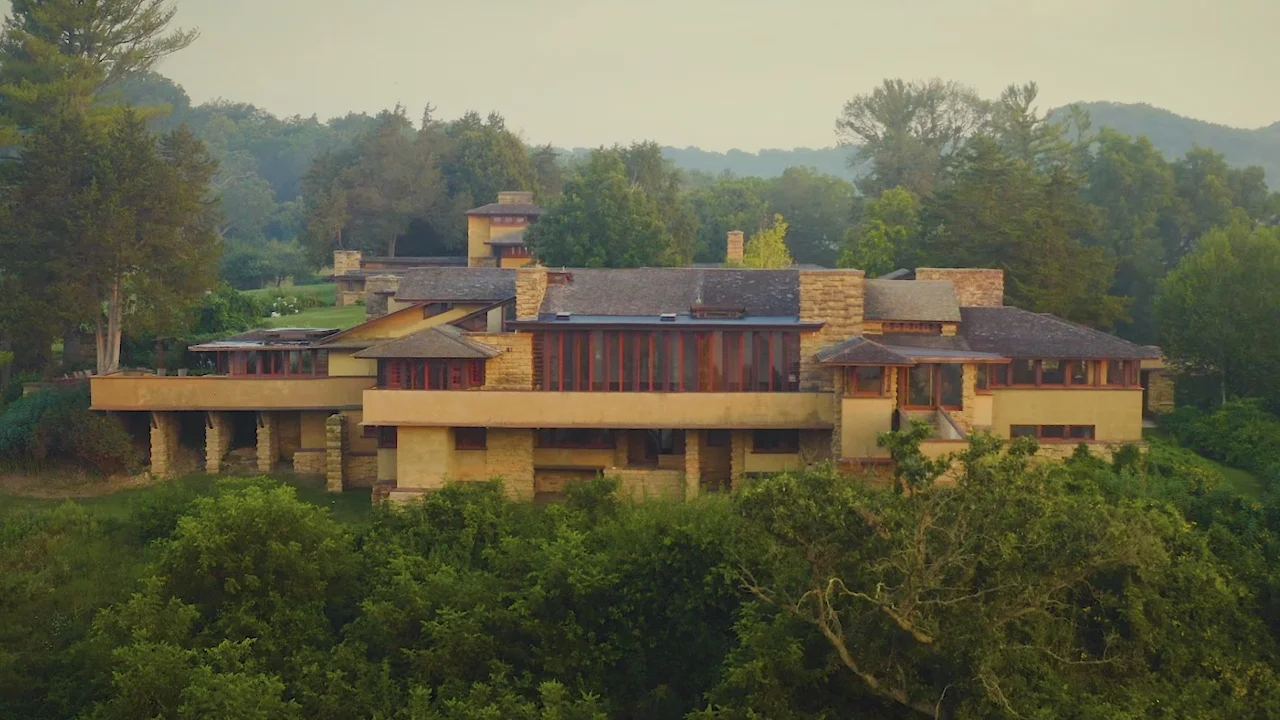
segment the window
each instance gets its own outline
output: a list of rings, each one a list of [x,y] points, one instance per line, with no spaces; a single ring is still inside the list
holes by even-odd
[[[454,428],[454,440],[455,450],[485,450],[487,446],[487,428]]]
[[[991,384],[991,365],[978,365],[975,383],[975,388],[977,392],[985,392],[990,390]]]
[[[1041,372],[1040,379],[1040,384],[1045,385],[1064,385],[1066,378],[1066,364],[1064,361],[1055,359],[1048,359],[1040,361]]]
[[[1011,385],[1018,386],[1034,386],[1036,383],[1036,365],[1034,360],[1024,359],[1016,359],[1011,364]]]
[[[1104,384],[1108,386],[1124,386],[1126,383],[1126,362],[1122,360],[1110,360],[1105,362],[1105,377]]]
[[[994,367],[991,377],[991,383],[992,387],[1007,387],[1009,384],[1010,369],[1008,364],[1002,364]]]
[[[799,453],[799,430],[756,430],[753,435],[753,450],[757,453]]]
[[[906,405],[913,407],[934,407],[934,366],[926,364],[909,368],[907,373],[908,383]]]
[[[706,433],[706,447],[729,447],[731,440],[731,432],[727,430],[711,430]]]
[[[957,409],[963,407],[963,366],[956,364],[942,364],[938,366],[940,395],[939,404],[943,407]]]
[[[866,366],[851,368],[851,394],[857,396],[882,396],[884,392],[884,379],[885,373],[883,367],[875,367]]]
[[[363,426],[361,429],[361,437],[365,439],[377,439],[379,436],[379,428],[376,426]]]
[[[428,318],[442,314],[454,308],[454,303],[450,302],[431,302],[423,306],[423,317]]]
[[[1083,386],[1089,384],[1089,363],[1082,360],[1074,360],[1070,362],[1070,368],[1068,373],[1069,383],[1074,386]]]
[[[614,449],[614,440],[611,430],[589,429],[541,429],[536,432],[535,439],[536,447],[542,448],[593,449]]]
[[[378,445],[379,449],[393,449],[397,448],[397,427],[393,426],[387,427],[378,427]]]
[[[1012,425],[1010,429],[1010,436],[1014,438],[1021,437],[1034,437],[1044,441],[1073,441],[1077,442],[1095,439],[1095,426],[1089,425]]]
[[[925,334],[940,335],[942,331],[942,323],[932,322],[893,322],[892,321],[882,323],[882,333],[902,333]]]
[[[484,359],[450,360],[409,360],[392,359],[378,361],[378,387],[388,389],[423,390],[465,390],[482,386],[485,381]]]

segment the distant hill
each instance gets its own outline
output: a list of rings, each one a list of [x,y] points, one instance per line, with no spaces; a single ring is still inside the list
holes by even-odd
[[[1090,113],[1095,128],[1107,126],[1133,136],[1146,135],[1170,160],[1182,156],[1195,145],[1211,148],[1223,154],[1232,166],[1259,165],[1265,169],[1270,187],[1280,189],[1280,122],[1254,130],[1234,128],[1185,117],[1150,105],[1094,102],[1079,104]],[[857,176],[846,164],[852,149],[836,147],[821,148],[769,149],[756,152],[733,150],[723,153],[692,148],[663,147],[664,155],[680,169],[718,174],[726,170],[738,176],[775,177],[791,166],[811,166],[822,172],[849,180]],[[586,153],[586,149],[574,148],[573,154]]]
[[[1129,135],[1145,135],[1170,159],[1182,156],[1195,145],[1211,148],[1223,154],[1228,163],[1234,166],[1258,165],[1264,168],[1270,186],[1280,189],[1280,122],[1258,129],[1239,129],[1182,116],[1170,111],[1144,104],[1127,104],[1104,102],[1078,104],[1089,112],[1095,128],[1110,127]]]

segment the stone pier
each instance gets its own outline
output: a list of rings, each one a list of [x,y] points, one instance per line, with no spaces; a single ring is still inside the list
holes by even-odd
[[[151,412],[150,441],[150,469],[152,474],[161,477],[169,477],[175,473],[179,441],[179,425],[177,413],[172,412]]]
[[[344,460],[345,436],[345,424],[343,416],[339,413],[335,413],[327,418],[325,423],[326,439],[326,455],[325,468],[327,491],[332,492],[341,492],[344,488]]]
[[[685,487],[684,496],[685,500],[694,500],[700,495],[702,474],[701,461],[701,453],[703,441],[703,432],[696,430],[685,430]]]
[[[280,443],[279,420],[277,413],[271,412],[259,412],[257,416],[257,467],[260,472],[266,473],[273,472],[280,456]]]
[[[214,474],[221,472],[223,460],[231,448],[233,437],[233,423],[231,413],[211,411],[206,414],[205,433],[205,468],[207,473]]]

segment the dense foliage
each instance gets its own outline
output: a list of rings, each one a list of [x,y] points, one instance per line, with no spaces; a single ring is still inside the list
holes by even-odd
[[[1169,432],[1182,445],[1202,455],[1219,461],[1229,466],[1249,470],[1262,480],[1268,491],[1280,493],[1280,420],[1264,410],[1259,401],[1236,401],[1223,404],[1211,411],[1205,411],[1193,406],[1186,406],[1162,418],[1161,427]]]
[[[887,439],[903,470],[892,489],[825,470],[757,479],[737,493],[678,505],[623,503],[608,480],[575,487],[564,504],[541,506],[508,502],[498,483],[452,485],[400,510],[378,509],[370,521],[345,526],[269,480],[220,481],[214,495],[157,492],[120,521],[104,521],[74,506],[0,520],[0,678],[0,715],[31,718],[243,717],[250,718],[735,718],[1270,717],[1279,711],[1280,545],[1274,533],[1280,506],[1249,504],[1216,487],[1221,477],[1165,446],[1153,454],[1121,453],[1114,465],[1080,454],[1067,463],[1029,463],[1033,444],[974,439],[954,484],[936,481],[942,466],[916,455],[918,437],[907,433]]]
[[[92,470],[104,475],[137,470],[142,464],[142,455],[124,428],[111,416],[89,411],[90,399],[88,389],[84,387],[45,390],[24,396],[4,406],[0,415],[0,468],[28,470],[76,466]]]

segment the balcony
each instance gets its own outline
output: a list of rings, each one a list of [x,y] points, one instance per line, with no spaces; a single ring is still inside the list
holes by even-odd
[[[830,429],[834,426],[835,398],[831,393],[708,393],[451,391],[368,390],[364,394],[364,423],[375,425],[536,428],[731,429]]]
[[[96,410],[146,410],[167,411],[190,410],[279,410],[356,409],[360,408],[363,391],[375,385],[376,379],[372,377],[242,377],[220,376],[176,377],[119,373],[91,378],[92,408]]]

